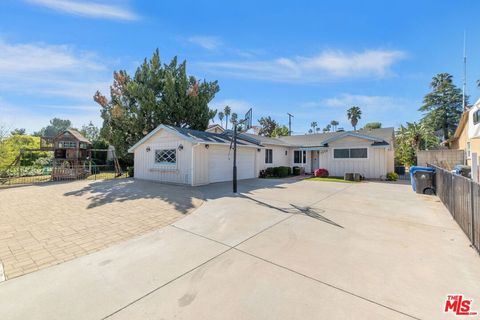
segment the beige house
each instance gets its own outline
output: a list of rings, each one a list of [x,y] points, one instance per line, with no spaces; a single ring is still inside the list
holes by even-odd
[[[284,166],[293,167],[302,167],[306,173],[312,173],[319,168],[326,168],[332,176],[343,176],[346,172],[359,173],[367,179],[384,179],[387,173],[394,170],[394,152],[393,148],[394,132],[393,128],[378,129],[291,136],[272,138],[244,133],[239,134],[237,144],[237,171],[238,179],[258,178],[260,171],[270,167]],[[140,179],[194,185],[192,186],[232,180],[233,154],[231,150],[231,131],[217,133],[160,125],[128,150],[134,154],[134,166],[135,178]]]
[[[472,153],[476,153],[478,158],[480,155],[480,99],[472,107],[464,112],[461,117],[457,128],[453,137],[446,141],[447,146],[453,149],[463,150],[465,153],[466,165],[472,165]]]

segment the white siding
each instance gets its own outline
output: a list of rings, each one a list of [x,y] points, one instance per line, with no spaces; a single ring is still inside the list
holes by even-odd
[[[278,146],[272,145],[265,145],[265,149],[261,149],[258,156],[259,166],[258,171],[266,169],[268,167],[291,166],[291,149],[287,147]],[[265,157],[266,149],[272,149],[273,156],[272,163],[265,163]],[[287,151],[287,154],[284,153]]]
[[[134,156],[134,175],[136,179],[150,180],[186,184],[191,184],[192,158],[192,144],[181,138],[162,129],[135,149]],[[155,151],[160,149],[173,149],[177,150],[177,163],[173,166],[155,164]],[[183,145],[183,149],[179,151],[179,145]],[[147,153],[147,147],[150,147],[150,151]]]
[[[371,147],[371,141],[361,139],[354,137],[346,137],[329,144],[330,147],[327,152],[320,151],[320,160],[319,167],[327,169],[331,176],[342,176],[347,172],[354,172],[362,174],[365,178],[374,179],[385,178],[387,171],[387,167],[392,160],[388,159],[393,155],[388,153],[387,149],[383,148],[375,148]],[[363,147],[368,149],[368,159],[334,159],[333,154],[333,150],[336,148],[361,148]]]

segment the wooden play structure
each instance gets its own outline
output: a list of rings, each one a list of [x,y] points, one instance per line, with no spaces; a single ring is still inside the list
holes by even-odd
[[[79,132],[73,129],[67,129],[52,137],[40,137],[40,149],[22,149],[19,154],[5,172],[15,172],[14,176],[2,174],[4,184],[6,180],[5,177],[16,178],[22,177],[22,170],[21,166],[22,160],[29,152],[52,152],[53,156],[51,160],[52,164],[49,172],[52,180],[71,180],[84,179],[91,175],[95,175],[101,172],[105,172],[106,168],[110,168],[109,171],[112,172],[112,164],[108,165],[106,163],[98,164],[92,156],[104,153],[105,159],[113,163],[114,177],[122,176],[123,173],[114,149],[92,149],[92,143]]]

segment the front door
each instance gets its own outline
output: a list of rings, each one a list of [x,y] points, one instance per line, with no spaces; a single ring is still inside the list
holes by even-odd
[[[310,151],[311,153],[311,172],[314,173],[316,169],[318,169],[320,167],[319,164],[319,151]]]

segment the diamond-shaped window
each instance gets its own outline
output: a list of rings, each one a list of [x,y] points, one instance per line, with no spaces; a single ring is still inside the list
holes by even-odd
[[[155,153],[155,163],[162,164],[176,164],[176,149],[164,149],[162,150],[156,150]]]

